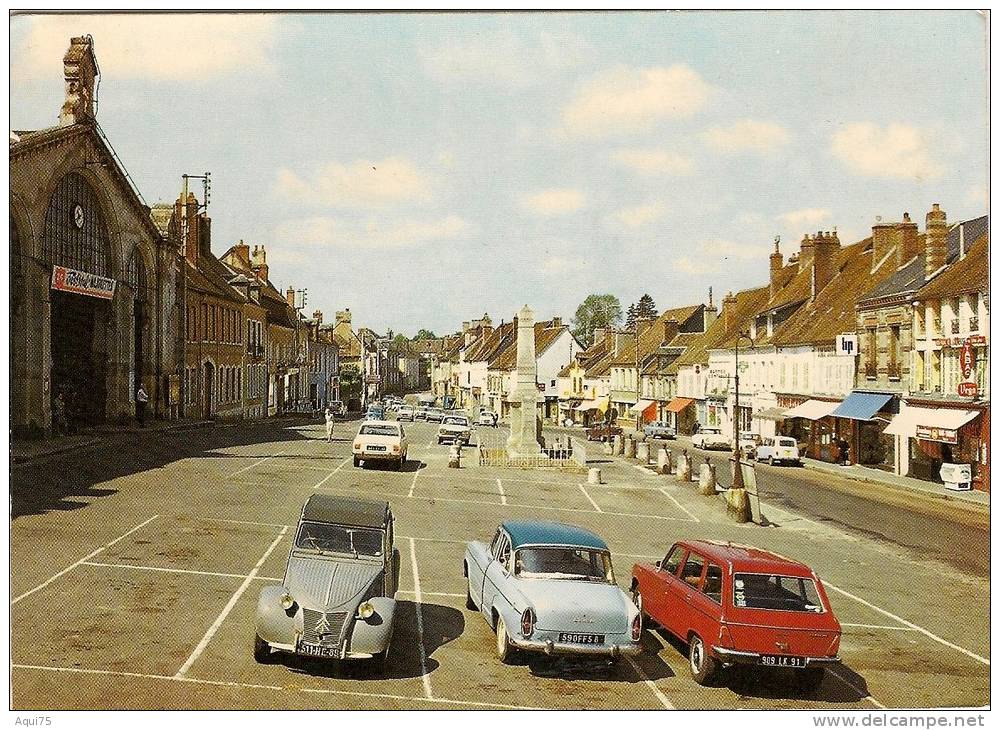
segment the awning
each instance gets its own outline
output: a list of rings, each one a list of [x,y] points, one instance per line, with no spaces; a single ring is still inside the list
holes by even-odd
[[[819,420],[831,414],[841,403],[835,402],[822,401],[810,399],[793,408],[784,411],[784,418],[794,418],[798,417],[810,420]]]
[[[951,431],[956,431],[978,415],[979,411],[971,410],[944,408],[925,408],[904,405],[899,414],[894,417],[883,433],[913,438],[917,438],[918,427],[929,429],[943,429]]]
[[[640,399],[638,402],[630,406],[629,410],[633,412],[643,413],[652,406],[655,405],[655,401]]]
[[[602,414],[606,413],[610,405],[610,396],[604,396],[606,397],[599,398],[595,400],[597,410]]]
[[[883,408],[895,395],[888,393],[876,393],[860,391],[854,391],[832,412],[831,416],[862,421],[868,421],[873,420],[873,416]]]
[[[596,409],[598,406],[598,400],[584,400],[579,403],[573,410],[581,411],[583,412]]]
[[[694,403],[693,399],[678,397],[676,397],[667,405],[665,410],[668,412],[679,413]]]
[[[752,418],[766,420],[779,421],[786,418],[785,409],[774,407],[764,409],[754,414]]]

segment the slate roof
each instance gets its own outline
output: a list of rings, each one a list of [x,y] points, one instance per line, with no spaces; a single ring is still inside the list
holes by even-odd
[[[535,349],[536,357],[540,356],[565,332],[569,329],[567,325],[552,326],[552,321],[535,322],[534,329]],[[497,369],[510,371],[516,368],[517,351],[515,334],[512,344],[504,349],[498,358],[496,364]]]
[[[604,550],[609,550],[606,542],[596,534],[583,528],[569,524],[547,521],[508,520],[502,523],[502,527],[510,536],[513,550],[525,545],[565,545]]]
[[[186,260],[186,286],[200,292],[242,304],[248,301],[228,283],[229,278],[227,270],[214,256],[201,254],[198,258],[197,267],[190,260]]]
[[[735,294],[736,301],[729,314],[727,327],[726,304],[724,304],[717,318],[705,333],[699,335],[691,340],[686,351],[675,362],[675,366],[702,364],[708,362],[708,350],[720,347],[737,332],[746,330],[751,318],[766,307],[770,294],[770,286],[765,286],[741,291]]]
[[[701,305],[693,305],[667,310],[660,314],[639,336],[639,356],[640,362],[644,362],[663,342],[660,335],[665,322],[670,319],[676,320],[679,326],[683,326],[692,317],[701,311]],[[629,342],[612,361],[613,366],[635,367],[635,348],[632,342]]]
[[[969,248],[965,257],[957,261],[931,280],[927,285],[920,289],[917,295],[919,299],[923,300],[953,297],[959,294],[977,292],[987,290],[989,285],[989,250],[988,233],[985,233]]]

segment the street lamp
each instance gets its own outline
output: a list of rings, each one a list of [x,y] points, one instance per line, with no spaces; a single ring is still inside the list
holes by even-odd
[[[744,489],[744,484],[740,460],[739,436],[740,432],[739,413],[740,406],[739,397],[739,371],[739,348],[740,340],[744,338],[748,340],[752,348],[755,342],[746,331],[737,333],[735,344],[735,374],[734,378],[735,392],[735,398],[733,410],[734,446],[733,456],[734,460],[734,471],[732,489]]]

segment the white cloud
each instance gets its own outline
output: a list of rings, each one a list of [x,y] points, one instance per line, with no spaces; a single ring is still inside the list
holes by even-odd
[[[321,216],[289,221],[279,225],[275,233],[278,248],[297,248],[314,250],[329,247],[364,249],[394,249],[415,248],[457,238],[471,231],[471,225],[455,214],[436,220],[404,220],[386,224],[373,219],[363,224],[349,223],[339,219]]]
[[[694,275],[725,271],[731,272],[734,263],[739,263],[757,261],[766,261],[771,249],[765,246],[741,244],[725,239],[713,239],[701,242],[696,248],[697,257],[683,256],[674,260],[673,268],[682,273]]]
[[[715,126],[705,131],[702,135],[704,142],[715,151],[725,154],[737,154],[746,153],[769,154],[788,143],[792,137],[786,128],[776,123],[750,119],[744,119],[725,126]]]
[[[564,274],[581,270],[585,267],[580,260],[558,255],[552,255],[542,261],[540,268],[543,272],[553,274]]]
[[[828,209],[822,208],[806,208],[787,212],[777,216],[778,220],[792,227],[797,227],[814,225],[830,218],[832,212]]]
[[[890,124],[884,128],[872,123],[852,123],[833,134],[831,152],[854,172],[861,175],[876,177],[909,179],[914,178],[918,180],[936,178],[942,174],[943,168],[931,155],[927,135],[921,129],[903,124]]]
[[[193,83],[245,69],[267,67],[275,43],[277,16],[262,14],[83,14],[35,16],[21,21],[30,23],[12,78],[62,77],[61,62],[72,36],[93,35],[95,53],[103,75],[110,79],[141,78],[163,80],[185,80]]]
[[[582,88],[563,111],[564,131],[578,135],[593,136],[616,132],[630,132],[647,130],[660,120],[691,117],[706,105],[713,90],[697,72],[685,65],[680,64],[667,67],[637,68],[620,66],[593,79]]]
[[[648,203],[623,208],[612,215],[612,221],[630,228],[638,228],[650,223],[654,222],[662,218],[665,212],[665,206],[661,203]]]
[[[615,151],[611,156],[612,161],[644,174],[651,175],[657,174],[688,175],[694,172],[694,161],[689,157],[658,148],[627,148]]]
[[[532,194],[526,194],[521,198],[521,202],[524,207],[538,215],[546,216],[561,215],[572,213],[582,208],[585,202],[585,196],[581,191],[569,188],[559,188],[539,191]]]
[[[400,158],[388,158],[380,161],[358,160],[347,164],[333,161],[326,164],[304,177],[286,168],[279,170],[275,186],[276,192],[290,199],[325,205],[365,207],[377,207],[430,198],[430,180],[408,160]]]
[[[673,269],[681,273],[692,275],[711,273],[718,270],[718,267],[712,262],[703,259],[693,260],[688,257],[681,257],[673,261]]]

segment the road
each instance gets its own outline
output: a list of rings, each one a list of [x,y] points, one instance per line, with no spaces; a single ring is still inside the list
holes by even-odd
[[[989,702],[989,579],[941,563],[833,522],[815,520],[787,503],[763,501],[771,527],[730,523],[720,497],[700,497],[693,487],[616,458],[602,464],[605,484],[581,488],[582,475],[563,471],[485,468],[466,458],[461,469],[447,469],[447,446],[436,445],[435,424],[410,425],[410,461],[402,473],[352,467],[349,448],[357,423],[338,423],[333,444],[325,442],[320,423],[271,422],[186,432],[122,436],[105,445],[13,469],[11,486],[14,517],[11,530],[12,704],[15,709],[274,709],[733,708],[859,708],[984,705]],[[699,537],[751,543],[804,560],[822,576],[843,629],[842,660],[814,694],[803,694],[782,676],[755,671],[732,673],[718,687],[702,688],[691,679],[682,644],[658,631],[646,632],[643,655],[617,666],[541,658],[517,667],[496,660],[493,633],[481,616],[465,609],[462,555],[468,539],[489,539],[500,519],[539,517],[569,521],[598,531],[612,546],[618,582],[626,583],[633,562],[660,559],[675,539]],[[251,655],[255,601],[260,588],[282,578],[292,527],[305,499],[315,491],[387,497],[392,503],[402,564],[396,629],[389,669],[383,677],[357,665],[340,666],[292,657],[262,666]],[[497,440],[501,432],[485,429],[482,438]]]

